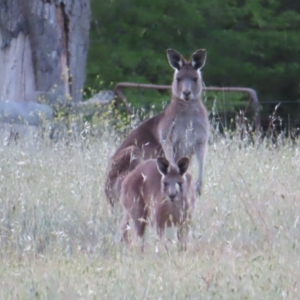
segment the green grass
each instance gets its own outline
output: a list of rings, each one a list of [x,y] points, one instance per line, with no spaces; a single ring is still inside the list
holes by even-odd
[[[104,182],[108,161],[121,139],[109,132],[91,136],[80,135],[54,143],[31,136],[5,147],[4,136],[0,137],[0,299],[297,299],[300,292],[300,253],[299,249],[300,217],[300,149],[287,142],[275,148],[266,143],[256,146],[240,147],[235,139],[217,138],[210,144],[205,171],[203,195],[197,201],[187,252],[179,251],[176,243],[170,242],[168,252],[159,242],[153,228],[148,228],[145,253],[141,253],[139,248],[134,246],[127,247],[118,242],[118,228],[122,213],[118,207],[113,215],[104,195]],[[167,234],[172,237],[172,231]]]

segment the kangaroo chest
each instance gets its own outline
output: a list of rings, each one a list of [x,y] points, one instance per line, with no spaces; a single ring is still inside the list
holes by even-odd
[[[168,139],[172,143],[176,158],[186,156],[191,157],[195,150],[195,147],[200,144],[205,143],[207,139],[207,120],[206,113],[203,113],[198,107],[196,108],[184,111],[176,115],[172,120],[171,124],[169,124],[170,127]]]

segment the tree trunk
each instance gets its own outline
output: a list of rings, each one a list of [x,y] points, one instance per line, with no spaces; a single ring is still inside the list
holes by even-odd
[[[90,19],[90,0],[1,0],[0,7],[0,100],[17,101],[37,101],[39,96],[51,96],[52,101],[58,100],[62,101],[71,100],[76,103],[82,99],[82,91],[84,83]]]

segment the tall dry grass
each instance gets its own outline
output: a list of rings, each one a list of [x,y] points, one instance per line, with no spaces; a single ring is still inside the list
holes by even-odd
[[[300,233],[300,148],[288,142],[273,147],[269,141],[245,146],[236,138],[214,137],[210,144],[205,171],[203,195],[197,201],[187,252],[179,251],[172,231],[167,233],[171,240],[167,251],[159,242],[153,228],[148,228],[145,253],[141,254],[139,247],[127,247],[118,242],[118,226],[121,219],[121,211],[117,206],[113,215],[105,198],[103,185],[108,161],[120,139],[111,130],[96,136],[86,134],[91,128],[84,128],[81,134],[70,136],[55,143],[35,136],[28,136],[5,146],[5,135],[0,135],[0,299],[298,299],[300,292],[300,253],[299,249]]]

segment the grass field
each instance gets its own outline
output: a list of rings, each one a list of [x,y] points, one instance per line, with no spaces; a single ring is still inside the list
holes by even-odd
[[[240,147],[236,139],[216,138],[210,144],[205,171],[203,195],[197,201],[187,252],[180,251],[176,242],[172,240],[173,231],[167,232],[170,239],[168,251],[160,244],[153,228],[148,228],[145,252],[141,253],[138,247],[128,247],[118,242],[118,227],[122,214],[118,207],[113,215],[104,195],[103,188],[108,161],[120,140],[108,133],[98,137],[87,137],[83,135],[64,141],[54,143],[34,137],[21,138],[18,142],[4,146],[4,136],[0,135],[0,299],[228,299],[299,299],[300,291],[300,148],[288,142],[275,148],[265,143],[255,146]]]

